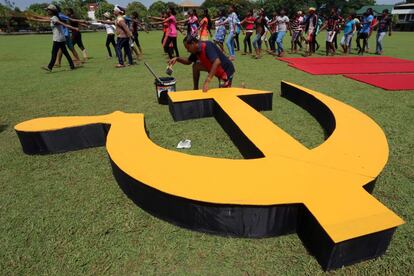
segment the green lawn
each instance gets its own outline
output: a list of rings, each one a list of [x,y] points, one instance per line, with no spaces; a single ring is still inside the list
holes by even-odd
[[[323,274],[315,258],[308,254],[298,237],[294,235],[263,239],[242,239],[219,237],[183,229],[153,217],[134,205],[122,192],[113,177],[105,148],[97,148],[55,155],[32,156],[24,155],[13,127],[18,123],[33,118],[60,115],[87,115],[104,114],[117,110],[128,112],[144,113],[151,139],[163,147],[173,150],[180,139],[192,139],[193,147],[188,152],[192,154],[241,159],[241,155],[213,118],[174,123],[166,106],[157,105],[152,77],[142,64],[120,70],[114,68],[115,60],[106,60],[105,33],[84,34],[84,43],[93,58],[79,70],[69,71],[65,60],[63,67],[50,74],[39,69],[50,60],[51,35],[17,36],[0,36],[0,266],[1,275],[18,274],[211,274]],[[398,228],[386,254],[378,259],[364,262],[332,272],[343,274],[414,274],[414,228],[412,222],[414,215],[414,150],[414,91],[388,92],[339,76],[313,76],[294,69],[268,56],[258,61],[239,54],[235,63],[237,74],[233,85],[240,86],[243,81],[247,87],[275,92],[273,110],[262,113],[307,146],[314,147],[323,142],[323,132],[317,122],[303,110],[279,96],[281,80],[290,81],[321,92],[349,104],[372,117],[385,130],[390,146],[389,162],[377,182],[374,196],[406,220],[406,224]],[[401,58],[414,59],[414,33],[394,33],[392,37],[385,37],[385,54]],[[141,41],[145,51],[145,59],[157,72],[164,73],[166,60],[160,48],[160,33],[141,34]],[[178,81],[177,90],[192,89],[191,67],[176,66],[174,74]],[[375,42],[371,39],[371,49]]]

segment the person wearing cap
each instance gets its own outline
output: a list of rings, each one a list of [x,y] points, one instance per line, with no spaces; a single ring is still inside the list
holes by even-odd
[[[113,47],[116,55],[117,55],[116,45],[115,38],[115,30],[116,28],[113,21],[112,22],[112,17],[110,13],[106,11],[103,15],[105,19],[106,20],[97,20],[98,23],[103,25],[105,28],[107,34],[105,46],[106,46],[108,53],[108,58],[112,58],[112,52],[110,47],[111,43]],[[95,24],[97,23],[92,23]]]
[[[311,56],[314,52],[315,54],[316,31],[318,22],[318,16],[316,13],[316,9],[312,7],[310,7],[308,13],[309,11],[309,13],[306,19],[305,24],[306,40],[308,44],[308,49],[307,53],[304,54],[307,56]]]
[[[376,23],[376,24],[372,26],[374,27],[378,26],[378,29],[376,37],[376,54],[378,55],[382,55],[383,53],[383,48],[382,41],[386,35],[387,31],[390,37],[392,34],[392,21],[390,16],[389,15],[389,11],[388,9],[384,9],[381,17]]]
[[[133,65],[133,61],[132,56],[130,44],[130,39],[133,35],[127,25],[123,16],[125,12],[125,9],[119,6],[114,6],[114,14],[116,17],[115,23],[116,29],[117,39],[117,43],[116,47],[117,51],[118,63],[115,68],[120,68],[125,67],[122,52],[123,48],[128,58],[129,65]]]
[[[40,22],[49,22],[52,29],[52,35],[53,40],[51,60],[47,66],[41,68],[48,71],[52,71],[56,61],[57,55],[60,49],[67,59],[71,69],[75,69],[74,63],[67,50],[66,45],[66,40],[64,32],[63,27],[74,30],[78,30],[77,29],[60,21],[58,17],[58,10],[55,5],[51,4],[46,8],[48,15],[51,19],[47,19],[43,17],[36,17],[32,16],[27,18],[30,20]]]
[[[199,84],[200,72],[205,71],[209,73],[203,85],[203,92],[207,92],[209,88],[209,84],[214,77],[218,78],[220,83],[220,87],[226,88],[227,87],[231,87],[233,78],[235,71],[233,64],[230,59],[226,57],[222,51],[212,41],[199,41],[196,37],[188,36],[183,41],[186,50],[191,54],[188,58],[178,57],[170,59],[168,63],[171,68],[176,62],[186,65],[192,65],[193,71],[193,78],[194,90],[199,90]]]

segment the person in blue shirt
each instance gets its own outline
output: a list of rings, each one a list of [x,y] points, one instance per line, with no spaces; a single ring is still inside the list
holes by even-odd
[[[389,14],[389,9],[384,9],[381,18],[372,26],[374,27],[378,26],[378,30],[376,38],[376,54],[381,56],[383,52],[383,48],[382,41],[386,35],[387,31],[390,37],[392,34],[392,22],[391,18]]]
[[[346,20],[343,29],[343,33],[344,31],[343,37],[340,43],[343,49],[343,53],[346,55],[349,53],[350,45],[352,37],[356,30],[356,23],[354,19],[355,16],[352,14],[348,16]]]
[[[371,29],[371,24],[374,19],[373,12],[372,8],[368,8],[366,12],[363,16],[361,22],[361,28],[358,35],[357,40],[358,53],[359,55],[363,55],[367,46],[367,42]],[[363,40],[363,44],[362,49],[360,43],[361,38]]]

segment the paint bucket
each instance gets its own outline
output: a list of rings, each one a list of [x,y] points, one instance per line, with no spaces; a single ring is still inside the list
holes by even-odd
[[[175,92],[176,90],[176,79],[173,77],[161,77],[156,79],[155,79],[156,95],[157,95],[158,103],[161,104],[167,105],[168,103],[168,97],[167,93],[170,92]]]

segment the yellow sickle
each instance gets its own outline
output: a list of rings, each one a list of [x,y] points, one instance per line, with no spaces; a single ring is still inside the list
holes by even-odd
[[[256,110],[269,108],[272,92],[235,88],[210,90],[207,94],[200,91],[188,91],[169,94],[171,115],[177,120],[215,115],[247,159],[235,160],[195,156],[164,149],[153,143],[146,134],[143,114],[129,114],[120,112],[99,116],[55,117],[30,120],[16,125],[15,129],[26,153],[46,153],[67,151],[105,144],[112,164],[115,177],[122,188],[140,206],[151,213],[176,224],[192,229],[229,235],[256,237],[271,236],[296,232],[325,269],[331,269],[381,255],[386,249],[396,227],[404,221],[367,192],[385,166],[388,156],[387,140],[381,128],[369,117],[348,105],[322,94],[291,83],[282,82],[282,95],[311,112],[324,128],[327,135],[326,141],[316,148],[308,149]]]

